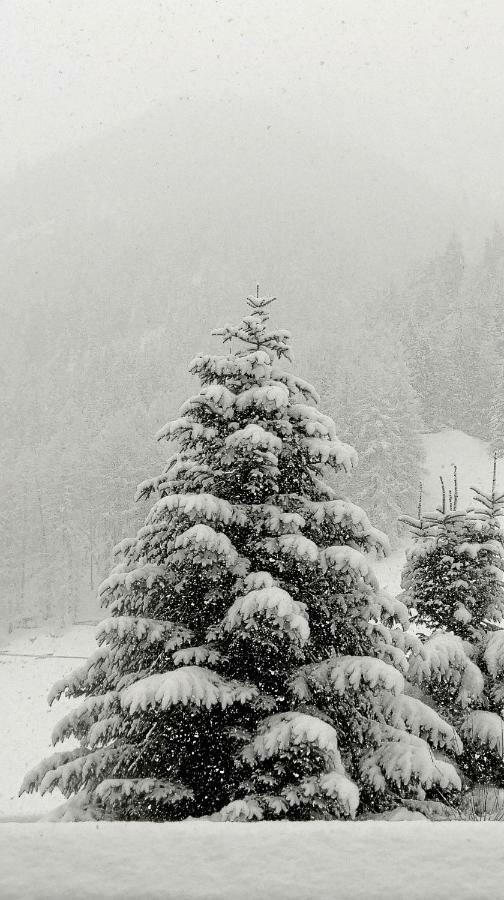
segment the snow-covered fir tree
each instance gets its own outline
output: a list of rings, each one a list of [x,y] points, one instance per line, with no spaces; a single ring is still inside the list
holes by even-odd
[[[499,519],[504,513],[504,494],[498,493],[496,485],[496,457],[494,460],[492,488],[490,494],[473,487],[474,507],[468,510],[457,510],[456,472],[453,492],[447,505],[445,496],[437,513],[409,521],[416,539],[413,548],[409,551],[403,575],[404,600],[416,609],[418,624],[431,632],[411,661],[409,677],[432,699],[439,710],[461,733],[465,748],[458,761],[469,787],[481,781],[504,788],[504,630],[501,625],[504,615],[504,537]]]
[[[121,559],[99,592],[109,615],[98,628],[99,648],[83,667],[53,686],[51,702],[63,694],[83,701],[55,727],[53,743],[75,738],[79,746],[51,755],[26,776],[22,791],[60,789],[69,800],[60,814],[64,818],[95,817],[162,820],[210,814],[226,820],[353,817],[359,811],[378,811],[397,805],[398,798],[459,790],[461,782],[452,764],[434,755],[433,749],[461,750],[457,733],[435,711],[404,692],[409,644],[407,607],[380,590],[366,553],[385,551],[387,541],[359,507],[337,495],[323,480],[325,469],[349,470],[357,464],[356,452],[337,438],[333,421],[317,410],[317,393],[308,383],[280,367],[282,358],[290,360],[289,334],[268,326],[270,298],[248,298],[249,313],[238,326],[228,325],[214,333],[232,346],[226,355],[198,355],[190,367],[202,386],[158,436],[178,445],[161,475],[139,486],[138,497],[158,496],[136,538],[118,546]]]

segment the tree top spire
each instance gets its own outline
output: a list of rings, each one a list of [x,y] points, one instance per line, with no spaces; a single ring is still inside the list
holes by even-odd
[[[268,352],[270,356],[284,357],[292,362],[292,356],[290,350],[290,332],[280,329],[267,330],[266,324],[270,317],[269,307],[275,301],[277,297],[258,296],[259,292],[257,285],[257,296],[250,295],[246,297],[246,303],[252,311],[251,315],[244,316],[241,322],[237,325],[227,324],[223,327],[213,330],[211,334],[221,336],[224,343],[235,340],[246,346],[240,350],[236,350],[234,355],[246,355],[261,350]]]
[[[247,296],[246,301],[247,305],[255,311],[262,310],[276,301],[277,297],[261,297],[259,294],[259,285],[257,285],[256,296]]]

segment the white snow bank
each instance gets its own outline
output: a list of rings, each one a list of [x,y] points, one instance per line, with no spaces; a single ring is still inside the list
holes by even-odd
[[[87,624],[75,625],[65,629],[51,628],[49,625],[36,628],[23,628],[15,629],[10,635],[5,635],[5,639],[0,646],[2,654],[26,654],[27,659],[34,656],[46,656],[55,658],[69,656],[82,656],[87,657],[96,647],[94,636],[96,626],[92,623]],[[103,611],[98,610],[96,622],[103,617]]]
[[[481,440],[454,429],[443,429],[439,432],[423,435],[422,440],[425,453],[425,460],[423,481],[423,512],[432,512],[441,502],[441,494],[439,476],[443,476],[447,489],[452,488],[453,464],[457,465],[459,501],[458,505],[460,509],[473,504],[472,484],[484,490],[490,490],[492,477],[492,461],[488,444]],[[373,568],[382,588],[393,594],[397,594],[401,589],[401,571],[405,562],[405,553],[411,542],[408,532],[397,549],[388,557],[373,561]],[[504,487],[504,461],[498,464],[497,480],[499,486]]]
[[[28,897],[32,900],[101,898],[184,900],[337,900],[426,900],[484,900],[502,896],[502,824],[495,822],[474,823],[388,822],[371,821],[359,823],[266,823],[244,824],[196,822],[156,825],[131,823],[39,824],[0,824],[0,894],[3,899]]]

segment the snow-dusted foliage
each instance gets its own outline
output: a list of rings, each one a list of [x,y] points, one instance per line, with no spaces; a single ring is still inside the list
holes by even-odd
[[[71,737],[79,741],[78,748],[54,754],[26,776],[24,791],[61,789],[71,802],[58,816],[167,819],[207,815],[230,819],[354,817],[360,809],[378,811],[397,805],[397,799],[459,788],[455,769],[434,756],[433,748],[460,750],[460,738],[434,711],[404,693],[410,641],[402,626],[407,625],[407,607],[380,591],[367,551],[384,552],[388,542],[359,507],[338,495],[323,481],[326,471],[349,471],[358,463],[354,449],[338,439],[333,421],[317,409],[318,395],[308,383],[281,368],[282,358],[290,359],[288,332],[268,329],[270,299],[248,298],[250,312],[238,326],[227,325],[216,333],[233,346],[226,356],[199,355],[190,365],[202,388],[183,405],[180,417],[159,431],[159,438],[173,443],[174,451],[162,474],[139,486],[138,497],[157,496],[136,538],[118,546],[119,561],[99,591],[108,615],[96,631],[100,648],[84,666],[53,687],[51,701],[64,693],[82,701],[53,731],[54,744]]]
[[[430,695],[442,713],[460,732],[466,749],[458,761],[470,784],[482,781],[504,787],[504,746],[503,741],[504,713],[504,535],[501,529],[504,496],[496,491],[496,461],[495,457],[491,494],[473,487],[475,507],[461,512],[456,509],[456,479],[448,512],[443,506],[434,514],[417,521],[409,520],[416,538],[403,574],[404,600],[416,610],[419,623],[434,631],[424,640],[420,651],[410,658],[409,678]]]

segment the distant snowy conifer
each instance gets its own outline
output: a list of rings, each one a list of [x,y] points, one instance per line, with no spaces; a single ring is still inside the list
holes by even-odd
[[[421,436],[424,429],[420,414],[419,400],[410,383],[410,377],[402,343],[388,323],[373,321],[355,340],[355,345],[339,349],[333,358],[321,364],[320,381],[324,407],[336,420],[339,434],[355,447],[359,456],[359,468],[347,477],[343,474],[334,481],[335,486],[363,505],[372,520],[395,544],[405,529],[400,523],[401,513],[415,510],[416,486],[421,477],[424,454]]]
[[[433,748],[460,750],[459,736],[431,709],[403,692],[410,639],[406,606],[380,591],[366,552],[385,552],[387,541],[358,506],[335,494],[323,481],[324,470],[351,470],[357,463],[356,451],[338,439],[332,419],[317,410],[317,394],[309,384],[282,368],[278,361],[290,359],[289,333],[268,328],[270,298],[249,297],[249,313],[238,326],[228,325],[216,332],[232,347],[226,355],[198,355],[189,368],[201,381],[200,391],[183,405],[180,416],[158,434],[178,446],[161,475],[139,486],[139,497],[158,496],[136,538],[118,546],[121,559],[99,591],[109,616],[97,629],[99,648],[85,665],[54,686],[50,701],[64,694],[83,700],[54,730],[54,743],[70,738],[79,740],[78,748],[54,754],[27,775],[22,790],[61,790],[70,800],[59,815],[64,819],[94,817],[159,820],[211,815],[227,820],[354,817],[359,809],[379,811],[396,805],[397,798],[460,788],[454,766],[433,755]]]

